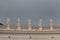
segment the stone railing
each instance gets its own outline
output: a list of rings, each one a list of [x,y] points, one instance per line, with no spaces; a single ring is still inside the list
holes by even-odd
[[[11,25],[10,24],[10,19],[8,18],[6,22],[6,28],[8,28],[3,30],[14,30],[16,29],[10,29]],[[43,20],[41,18],[39,21],[39,26],[38,24],[39,28],[36,30],[42,31],[43,31],[43,25],[42,24]],[[17,21],[17,26],[16,24],[17,28],[16,30],[23,30],[21,28],[21,26],[20,21],[21,23],[20,18],[18,18]],[[49,28],[51,28],[48,30],[53,31],[54,30],[53,23],[53,19],[51,19],[49,20],[50,24]],[[32,31],[31,19],[28,19],[28,30],[31,31]],[[35,30],[37,29],[33,29]],[[47,29],[46,31],[48,31]],[[0,30],[1,30],[1,29],[0,28]]]

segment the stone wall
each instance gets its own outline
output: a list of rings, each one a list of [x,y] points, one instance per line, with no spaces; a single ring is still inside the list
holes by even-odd
[[[0,40],[60,40],[60,34],[0,34]]]

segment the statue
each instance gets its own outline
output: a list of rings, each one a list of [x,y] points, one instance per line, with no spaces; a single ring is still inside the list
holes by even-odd
[[[20,29],[20,18],[17,19],[17,25],[19,31]]]
[[[54,20],[50,19],[50,30],[53,30],[53,21]]]
[[[42,19],[40,19],[39,22],[39,30],[42,31]]]
[[[11,19],[7,18],[7,22],[6,24],[8,31],[10,28],[10,20]]]
[[[30,31],[31,29],[31,19],[28,19],[28,25]]]

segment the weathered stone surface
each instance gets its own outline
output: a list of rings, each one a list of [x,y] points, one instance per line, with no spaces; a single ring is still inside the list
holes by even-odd
[[[6,30],[4,31],[0,31],[0,40],[60,40],[60,31],[17,31],[19,30],[15,31]]]

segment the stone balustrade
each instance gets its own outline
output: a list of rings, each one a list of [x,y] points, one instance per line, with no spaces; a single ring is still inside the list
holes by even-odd
[[[20,24],[21,22],[20,18],[17,19],[17,25],[15,25],[16,27],[16,29],[12,28],[14,29],[11,29],[10,20],[11,19],[7,18],[6,24],[5,27],[6,25],[6,30],[22,30],[34,31],[38,31],[36,30],[40,31],[43,31],[44,29],[43,24],[43,20],[41,19],[39,20],[39,24],[36,28],[34,25],[32,28],[32,22],[31,24],[32,20],[30,19],[28,19],[28,24],[26,28],[23,27],[23,29],[22,28],[21,26],[23,25]],[[49,20],[50,24],[49,27],[47,27],[48,30],[53,31],[54,30],[53,23],[53,19],[51,19]],[[35,27],[35,28],[34,29],[34,27]],[[0,29],[1,29],[1,28],[0,27]]]

